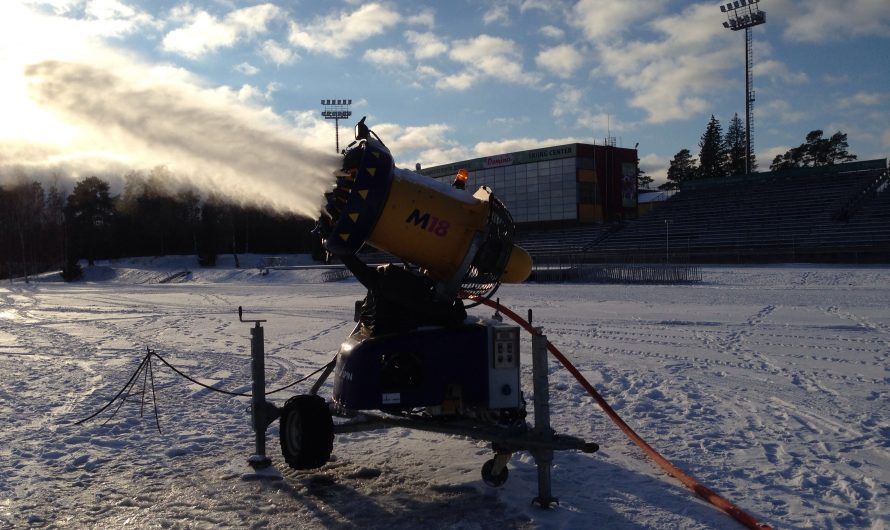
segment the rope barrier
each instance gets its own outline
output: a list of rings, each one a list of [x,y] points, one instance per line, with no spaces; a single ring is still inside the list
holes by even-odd
[[[616,425],[657,464],[667,473],[675,478],[706,501],[730,516],[738,522],[752,530],[772,530],[770,526],[759,521],[736,505],[700,483],[695,478],[684,472],[654,449],[623,420],[568,359],[548,340],[547,347],[550,352],[576,379]],[[505,314],[532,335],[540,335],[540,331],[536,329],[527,321],[511,310],[498,303],[474,295],[466,294],[467,298],[493,308]]]
[[[123,395],[123,398],[115,410],[105,423],[111,420],[121,408],[129,396],[135,381],[139,374],[145,370],[143,377],[142,403],[140,407],[140,417],[143,411],[146,386],[146,379],[150,380],[154,409],[158,431],[160,432],[157,403],[155,396],[155,387],[153,369],[151,361],[152,356],[156,358],[178,375],[194,384],[211,391],[227,395],[239,397],[252,397],[251,393],[242,393],[225,390],[208,385],[197,380],[181,371],[153,350],[147,348],[146,353],[141,362],[122,389],[107,403],[93,414],[74,423],[74,425],[80,425],[96,417],[108,408]],[[305,381],[334,364],[337,358],[334,359],[304,377],[277,389],[264,393],[268,396],[288,389],[300,383]]]

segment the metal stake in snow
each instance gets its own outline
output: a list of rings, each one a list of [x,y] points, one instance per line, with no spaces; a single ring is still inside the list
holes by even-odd
[[[248,463],[255,469],[268,468],[271,464],[271,460],[265,455],[266,428],[277,416],[274,410],[268,410],[270,405],[265,399],[264,335],[264,329],[260,324],[267,320],[243,320],[243,308],[238,306],[239,322],[254,323],[254,327],[250,329],[251,337],[251,356],[252,378],[251,413],[252,423],[255,433],[255,454],[248,459]]]
[[[533,380],[534,404],[534,432],[543,442],[552,442],[554,432],[550,423],[548,357],[547,346],[548,342],[541,327],[536,327],[536,333],[532,338]],[[531,451],[536,463],[538,478],[538,496],[532,501],[543,508],[548,508],[551,504],[558,503],[558,499],[552,496],[551,489],[551,474],[554,452],[551,447],[541,447]],[[529,320],[531,324],[533,311],[529,310]]]

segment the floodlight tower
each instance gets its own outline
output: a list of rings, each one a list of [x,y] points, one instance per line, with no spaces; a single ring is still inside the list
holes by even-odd
[[[751,27],[766,23],[766,15],[764,11],[760,10],[758,5],[761,0],[736,0],[732,2],[720,5],[721,12],[727,13],[727,21],[723,21],[723,26],[734,31],[745,29],[746,59],[745,63],[746,121],[746,147],[745,170],[746,174],[751,174],[751,139],[752,117],[752,106],[755,99],[752,84],[752,70],[753,64]]]
[[[349,108],[351,104],[351,99],[324,99],[320,101],[324,109],[321,115],[328,120],[335,120],[336,153],[340,154],[339,145],[339,127],[338,125],[339,119],[348,119],[351,115]]]

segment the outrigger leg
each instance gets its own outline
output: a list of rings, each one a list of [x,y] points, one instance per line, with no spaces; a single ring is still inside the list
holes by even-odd
[[[550,424],[549,397],[549,386],[547,340],[546,336],[541,332],[541,328],[536,328],[537,333],[532,336],[532,345],[534,408],[534,435],[542,441],[547,443],[552,442],[554,433]],[[552,496],[551,487],[551,473],[554,451],[549,446],[530,450],[536,464],[538,479],[538,496],[531,501],[543,508],[548,508],[553,504],[559,504],[558,499]]]

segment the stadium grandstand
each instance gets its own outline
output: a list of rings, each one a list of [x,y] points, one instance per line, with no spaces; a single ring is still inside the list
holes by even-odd
[[[890,262],[890,186],[886,159],[873,160],[686,182],[679,191],[651,203],[627,195],[623,179],[636,171],[636,150],[575,144],[453,163],[421,170],[424,174],[450,182],[459,168],[469,169],[469,189],[488,184],[514,214],[517,225],[517,242],[531,253],[538,263],[562,262],[570,255],[572,260],[593,263],[655,263]]]
[[[805,168],[708,180],[691,181],[682,186],[680,191],[645,215],[626,223],[580,251],[595,260],[712,262],[890,262],[890,196],[886,158],[814,168]]]

